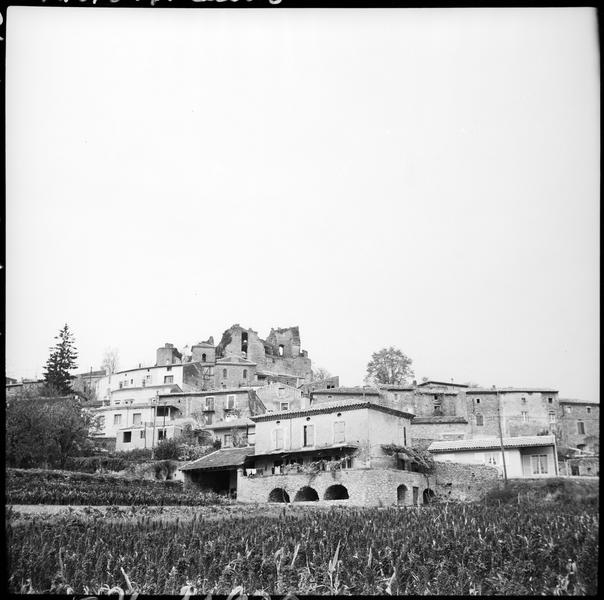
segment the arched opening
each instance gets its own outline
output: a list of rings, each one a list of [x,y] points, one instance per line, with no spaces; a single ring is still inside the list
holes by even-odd
[[[243,369],[243,375],[242,375],[244,379],[247,379],[247,369]]]
[[[206,353],[203,353],[202,356],[202,362],[206,363],[205,362],[207,361],[207,357]]]
[[[324,500],[340,500],[349,499],[348,490],[342,485],[337,484],[331,486],[326,489],[324,496]]]
[[[268,502],[277,502],[288,503],[290,502],[290,498],[287,492],[282,488],[275,488],[270,492]]]
[[[403,484],[402,484],[398,486],[397,491],[397,503],[400,504],[406,504],[406,500],[408,488]]]
[[[297,492],[294,498],[294,502],[318,501],[319,499],[317,492],[312,488],[308,486],[304,486]]]
[[[283,345],[279,345],[278,350],[278,355],[280,356],[284,356],[284,347]]]
[[[435,498],[435,494],[433,490],[429,488],[426,488],[423,493],[423,503],[425,504],[429,504],[433,502]]]

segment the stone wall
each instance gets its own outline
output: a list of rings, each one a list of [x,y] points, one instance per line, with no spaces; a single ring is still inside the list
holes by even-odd
[[[450,462],[435,464],[435,474],[430,476],[431,485],[439,498],[453,500],[479,500],[483,497],[487,490],[497,483],[500,477],[498,470],[494,467],[474,464],[470,465]]]
[[[595,404],[569,404],[561,403],[560,431],[559,440],[560,445],[565,447],[576,448],[583,444],[586,450],[593,452],[599,453],[599,405]],[[583,429],[584,433],[579,433],[580,430],[579,423],[583,423]]]
[[[580,458],[573,458],[559,461],[559,474],[562,476],[599,476],[599,457],[582,457]]]
[[[416,488],[417,503],[423,503],[423,492],[428,486],[426,478],[419,473],[390,469],[352,469],[326,473],[312,474],[301,473],[281,475],[253,476],[245,476],[239,472],[237,500],[248,503],[256,502],[261,503],[268,502],[270,493],[276,489],[285,491],[291,502],[295,502],[296,494],[303,488],[308,487],[315,491],[320,500],[325,500],[326,492],[338,490],[332,486],[344,486],[349,496],[348,503],[352,505],[365,506],[373,506],[401,504],[413,505],[413,488]],[[398,491],[401,485],[405,486],[404,493]]]

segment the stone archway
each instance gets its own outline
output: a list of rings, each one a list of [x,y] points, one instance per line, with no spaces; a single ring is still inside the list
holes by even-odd
[[[407,495],[408,489],[406,485],[402,484],[397,487],[397,504],[401,504],[403,505],[407,503]]]
[[[294,502],[311,501],[318,501],[319,497],[316,491],[312,488],[308,486],[303,486],[305,487],[300,488],[296,494],[294,498]]]
[[[327,488],[324,494],[324,500],[340,500],[349,499],[349,495],[347,489],[343,485],[337,484],[331,486]]]
[[[423,503],[425,504],[429,504],[435,501],[435,494],[433,490],[429,488],[426,488],[423,492]]]
[[[287,492],[282,488],[275,488],[270,492],[268,500],[270,502],[277,502],[288,503],[290,502],[290,498]]]

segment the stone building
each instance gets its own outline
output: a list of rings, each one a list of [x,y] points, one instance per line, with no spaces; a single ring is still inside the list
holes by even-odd
[[[599,402],[567,398],[560,398],[559,403],[559,434],[560,446],[571,456],[589,453],[599,455]]]
[[[432,442],[428,449],[434,456],[436,461],[466,464],[481,464],[494,467],[503,475],[503,460],[508,478],[538,478],[558,476],[558,465],[556,453],[555,437],[551,435],[544,436],[523,436],[503,438],[503,457],[500,439],[469,439]]]
[[[558,391],[547,388],[483,388],[437,381],[427,381],[418,385],[408,386],[380,386],[383,395],[402,408],[416,415],[412,423],[413,437],[425,446],[429,441],[480,438],[493,438],[501,436],[510,437],[551,434],[558,434],[559,408]]]
[[[184,465],[185,485],[235,495],[241,502],[304,502],[320,500],[344,502],[355,505],[415,505],[428,502],[437,495],[459,498],[477,498],[483,493],[486,485],[499,479],[497,469],[482,465],[439,465],[435,473],[423,474],[412,459],[387,451],[388,444],[405,447],[411,444],[410,432],[412,415],[394,407],[375,390],[366,390],[364,397],[352,390],[335,396],[338,398],[316,398],[309,408],[260,414],[249,418],[255,423],[255,446],[233,450],[222,450]]]
[[[297,410],[307,408],[309,400],[303,396],[301,389],[287,384],[275,382],[274,382],[255,388],[256,393],[266,408],[268,412],[292,410]]]
[[[228,356],[239,356],[256,364],[259,378],[263,378],[270,375],[283,375],[295,377],[301,383],[312,381],[312,366],[307,352],[301,348],[300,336],[298,327],[272,329],[266,340],[262,340],[254,330],[242,328],[239,324],[235,324],[224,332],[220,342],[216,348],[216,355],[221,358]]]

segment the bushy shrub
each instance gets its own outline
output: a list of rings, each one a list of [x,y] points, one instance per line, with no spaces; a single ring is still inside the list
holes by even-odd
[[[160,442],[155,449],[155,459],[160,460],[172,459],[173,460],[178,460],[180,451],[179,447],[180,447],[178,440],[174,438],[165,439]]]

